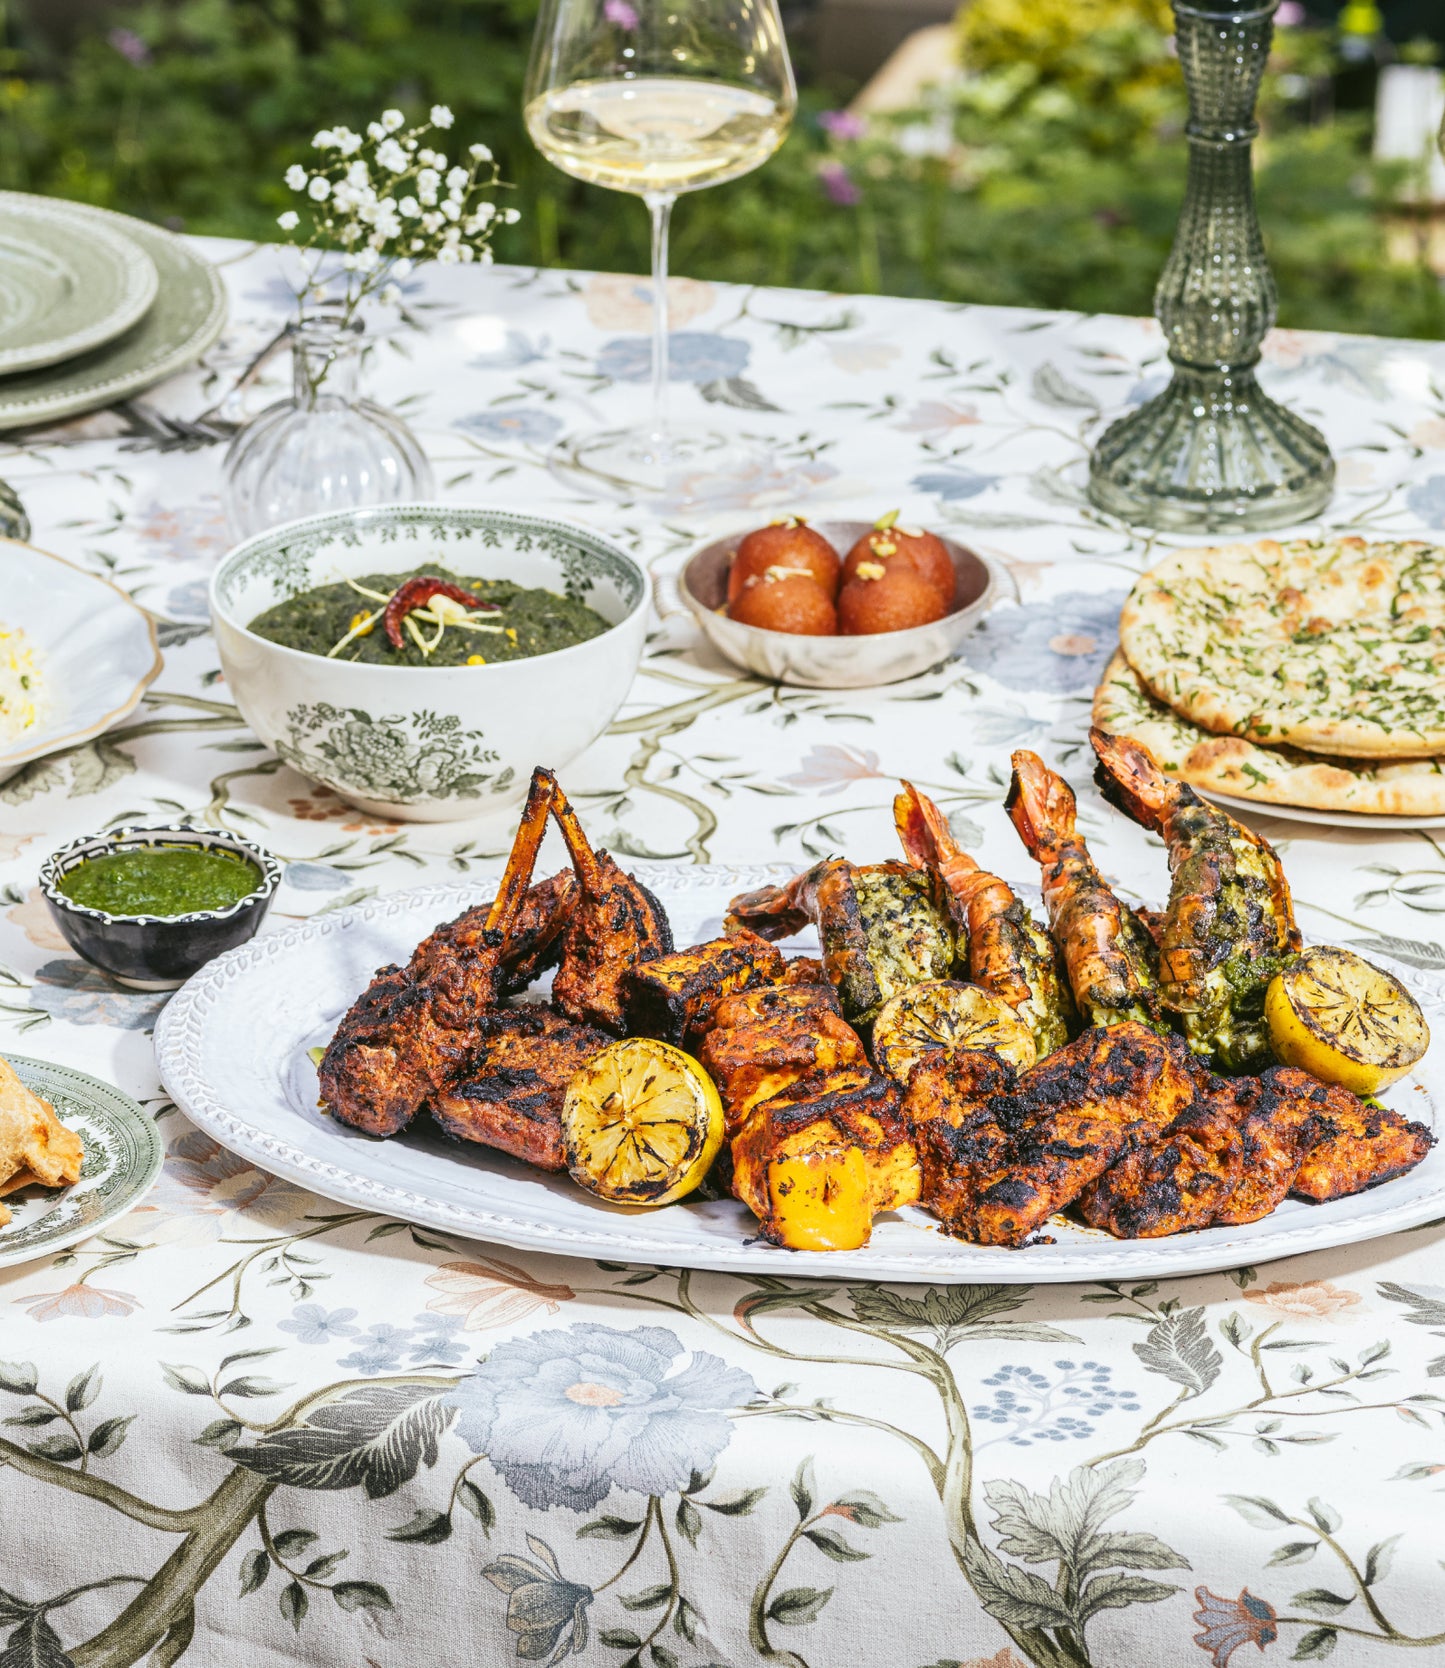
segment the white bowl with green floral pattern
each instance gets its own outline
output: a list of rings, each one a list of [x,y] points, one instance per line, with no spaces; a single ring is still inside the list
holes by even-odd
[[[324,514],[278,526],[241,544],[224,559],[211,579],[210,606],[221,663],[230,691],[248,724],[297,771],[378,817],[416,821],[451,821],[480,816],[521,799],[536,764],[562,770],[607,729],[626,695],[642,653],[649,593],[646,572],[617,546],[581,525],[506,510],[446,504],[412,504]],[[503,578],[586,601],[612,628],[589,641],[546,654],[492,665],[448,667],[387,666],[331,659],[270,643],[247,628],[265,609],[314,587],[381,571],[411,569],[431,562],[467,577]]]

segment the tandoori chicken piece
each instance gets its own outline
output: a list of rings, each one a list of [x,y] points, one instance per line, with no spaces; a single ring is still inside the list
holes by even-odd
[[[1014,1092],[1018,1076],[1009,1064],[991,1051],[961,1050],[951,1055],[926,1058],[911,1072],[903,1102],[903,1116],[919,1154],[921,1174],[921,1201],[939,1220],[946,1232],[965,1238],[973,1237],[982,1177],[995,1178],[1008,1157],[1009,1138],[992,1111],[996,1099]]]
[[[875,1215],[917,1201],[920,1185],[918,1157],[900,1113],[897,1087],[865,1066],[811,1074],[754,1107],[731,1143],[734,1194],[759,1218],[763,1238],[790,1249],[824,1251],[856,1248],[868,1243]]]
[[[1292,1183],[1291,1195],[1315,1204],[1361,1192],[1408,1172],[1425,1157],[1434,1144],[1434,1137],[1423,1123],[1407,1120],[1398,1112],[1366,1103],[1339,1085],[1321,1085],[1324,1095],[1311,1097],[1317,1109],[1313,1138]]]
[[[577,896],[577,878],[569,867],[530,886],[517,912],[503,960],[501,995],[513,995],[524,991],[559,959],[563,936]],[[490,900],[437,927],[413,952],[406,971],[413,981],[425,980],[427,967],[480,943],[492,905]]]
[[[1076,1016],[1058,948],[1005,881],[985,870],[958,845],[940,808],[905,780],[894,802],[894,821],[907,858],[916,867],[933,869],[944,883],[953,916],[957,946],[964,950],[968,978],[1011,1005],[1030,1028],[1040,1060],[1066,1044]]]
[[[549,1005],[526,1004],[485,1010],[474,1020],[469,1053],[453,1076],[435,1092],[428,1103],[434,1120],[449,1136],[497,1149],[544,1170],[557,1171],[565,1168],[561,1116],[566,1090],[575,1073],[614,1039],[599,1029],[570,1021]]]
[[[1082,1191],[1076,1204],[1087,1224],[1126,1239],[1159,1237],[1208,1227],[1231,1197],[1244,1171],[1244,1147],[1240,1129],[1228,1111],[1210,1102],[1207,1092],[1200,1102],[1180,1114],[1153,1138],[1135,1142],[1106,1172]]]
[[[810,922],[818,927],[826,975],[839,991],[845,1017],[855,1024],[868,1025],[886,999],[912,984],[949,977],[956,956],[955,940],[942,889],[935,876],[899,862],[859,866],[842,859],[826,859],[782,887],[769,887],[733,898],[726,919],[727,931],[742,926],[770,940],[789,936]]]
[[[566,796],[549,770],[535,773],[548,784],[550,809],[563,835],[578,883],[578,894],[564,935],[551,998],[570,1019],[621,1032],[627,1019],[623,984],[629,971],[670,953],[674,946],[668,919],[659,901],[601,849],[593,851]]]
[[[318,1067],[322,1100],[339,1120],[375,1136],[389,1136],[406,1125],[429,1097],[465,1058],[477,1013],[496,1004],[505,986],[514,930],[528,900],[530,879],[551,802],[551,785],[542,772],[535,773],[499,891],[482,918],[462,928],[455,923],[424,941],[407,968],[384,967],[342,1020]],[[522,958],[536,954],[536,924],[521,948]],[[565,893],[552,896],[553,906],[560,907]]]
[[[1214,1103],[1227,1112],[1239,1129],[1243,1145],[1243,1169],[1235,1189],[1214,1213],[1213,1225],[1242,1225],[1261,1219],[1277,1207],[1290,1192],[1305,1154],[1315,1138],[1325,1087],[1310,1075],[1294,1068],[1274,1067],[1257,1077],[1245,1076],[1214,1081]]]
[[[724,1108],[729,1135],[736,1133],[756,1105],[785,1091],[801,1078],[846,1069],[868,1070],[868,1058],[858,1034],[843,1020],[837,996],[830,985],[765,988],[727,997],[717,1007],[714,1025],[701,1044],[699,1059],[717,1087]]]
[[[1026,849],[1041,865],[1043,896],[1079,1015],[1090,1027],[1133,1021],[1160,1026],[1155,947],[1144,925],[1115,895],[1098,870],[1076,828],[1076,801],[1070,786],[1033,753],[1021,749],[1012,755],[1013,777],[1004,805]]]
[[[1105,797],[1141,826],[1164,837],[1173,881],[1159,945],[1159,995],[1164,1010],[1176,1017],[1191,1048],[1231,1073],[1259,1068],[1271,1059],[1264,1007],[1266,987],[1301,945],[1289,889],[1278,857],[1270,843],[1203,799],[1186,783],[1170,781],[1141,743],[1094,728],[1089,737],[1099,762],[1095,777]]]
[[[665,955],[629,972],[626,982],[629,1030],[689,1048],[712,1028],[718,1002],[739,991],[783,985],[787,966],[782,953],[754,933],[741,930],[734,936],[716,939]]]

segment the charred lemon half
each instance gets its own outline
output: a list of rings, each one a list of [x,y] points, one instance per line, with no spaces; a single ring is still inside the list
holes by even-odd
[[[1390,1086],[1425,1055],[1430,1039],[1428,1025],[1417,1003],[1398,979],[1351,951],[1332,946],[1309,949],[1272,981],[1266,993],[1265,1012],[1272,1048],[1281,1061],[1364,1096]]]
[[[986,1050],[995,1052],[1021,1071],[1035,1064],[1036,1048],[1030,1028],[1007,1003],[976,985],[957,981],[928,981],[911,986],[886,1002],[875,1020],[872,1036],[874,1062],[878,1069],[906,1086],[913,1066],[933,1051]]]
[[[668,1205],[696,1189],[713,1162],[724,1139],[724,1116],[716,1087],[698,1062],[675,1046],[639,1036],[613,1043],[593,1058],[571,1079],[561,1115],[567,1168],[578,1185],[614,1204],[650,1207]]]

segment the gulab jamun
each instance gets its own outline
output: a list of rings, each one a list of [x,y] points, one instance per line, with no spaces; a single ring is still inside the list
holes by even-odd
[[[933,533],[922,530],[908,530],[896,526],[897,510],[880,518],[871,530],[858,539],[848,553],[843,568],[843,583],[855,578],[859,563],[867,561],[891,566],[908,565],[938,591],[947,611],[952,605],[956,582],[954,565],[943,542]]]
[[[784,576],[794,570],[807,572],[831,599],[836,596],[840,580],[841,560],[831,544],[800,517],[789,517],[747,533],[739,543],[729,572],[728,599],[730,605],[748,587],[772,569],[784,570]]]
[[[799,635],[837,635],[838,615],[832,599],[818,582],[806,574],[791,574],[776,578],[765,577],[745,588],[727,610],[731,618],[745,624],[767,630]]]
[[[942,618],[949,610],[936,588],[910,566],[892,565],[882,569],[878,563],[860,563],[856,577],[845,583],[840,592],[837,609],[840,631],[846,635],[876,634],[921,626]]]

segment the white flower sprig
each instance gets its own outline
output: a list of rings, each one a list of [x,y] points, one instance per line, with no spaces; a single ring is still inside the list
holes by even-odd
[[[497,224],[513,224],[521,217],[515,208],[500,209],[479,194],[502,184],[492,153],[483,143],[471,144],[464,159],[451,165],[446,154],[423,142],[436,131],[451,129],[455,118],[448,106],[435,105],[427,122],[408,128],[402,111],[390,108],[361,135],[343,126],[320,130],[311,143],[324,159],[316,166],[291,165],[284,176],[286,185],[303,198],[302,208],[282,212],[277,223],[302,255],[302,276],[296,287],[298,303],[329,298],[337,302],[343,324],[349,324],[363,302],[372,297],[387,305],[400,301],[399,284],[422,262],[490,264],[491,240]],[[345,282],[341,296],[335,296],[326,262],[339,251]]]

